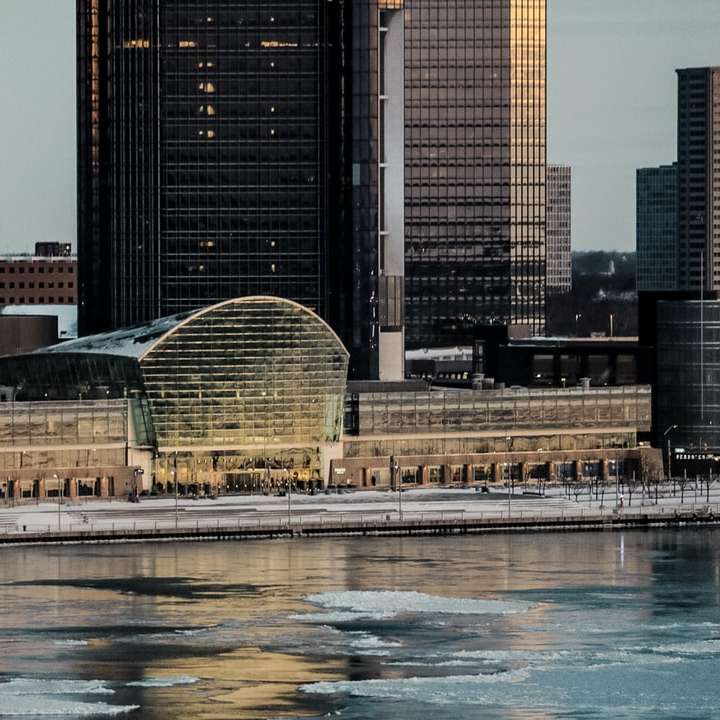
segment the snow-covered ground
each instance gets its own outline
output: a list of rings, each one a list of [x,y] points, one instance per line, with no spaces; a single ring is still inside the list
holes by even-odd
[[[0,508],[0,533],[38,532],[151,529],[278,526],[289,521],[296,524],[331,522],[381,522],[398,519],[400,510],[399,493],[372,491],[335,495],[294,495],[290,497],[264,496],[229,496],[216,499],[180,499],[176,502],[174,498],[142,498],[140,503],[132,504],[122,500],[106,501],[86,500],[56,502],[52,501]],[[507,517],[509,512],[514,517],[613,514],[616,506],[614,488],[608,490],[603,499],[564,498],[560,487],[548,489],[545,498],[517,493],[509,499],[507,494],[497,493],[486,494],[471,490],[439,489],[408,490],[402,493],[402,513],[405,520],[441,520]],[[657,504],[638,493],[624,497],[625,512],[672,512],[675,508],[687,511],[708,507],[705,494],[686,489],[683,504],[678,493],[674,498],[667,487],[667,497],[660,497]],[[709,508],[720,514],[720,488],[711,488]]]

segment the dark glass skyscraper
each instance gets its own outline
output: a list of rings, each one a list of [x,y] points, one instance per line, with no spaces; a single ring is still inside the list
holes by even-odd
[[[678,286],[680,290],[699,290],[701,286],[700,278],[704,272],[704,290],[720,291],[720,68],[691,68],[678,70],[678,153],[677,172],[678,194]]]
[[[677,237],[678,227],[678,205],[677,164],[638,169],[636,175],[636,212],[637,288],[640,292],[672,291],[677,289],[678,247]]]
[[[543,333],[545,325],[546,0],[405,0],[406,243],[406,333],[410,347],[462,342],[471,338],[475,327],[493,322],[524,326],[529,333]]]
[[[548,294],[570,292],[572,288],[572,229],[571,224],[572,170],[569,165],[546,165],[546,277]]]
[[[204,0],[77,0],[78,54],[80,330],[82,334],[116,328],[246,295],[276,295],[298,301],[330,321],[351,351],[354,376],[380,376],[381,309],[387,308],[387,283],[382,281],[379,210],[382,139],[379,126],[381,17],[402,7],[398,0]]]

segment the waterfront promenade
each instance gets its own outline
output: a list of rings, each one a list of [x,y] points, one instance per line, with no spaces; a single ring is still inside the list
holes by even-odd
[[[144,498],[136,504],[124,501],[48,502],[0,509],[0,543],[134,540],[248,538],[289,536],[477,533],[481,532],[643,527],[720,522],[720,488],[691,490],[674,496],[670,486],[660,486],[657,499],[636,492],[631,499],[624,495],[621,509],[613,487],[607,488],[604,497],[568,497],[561,487],[548,488],[544,496],[516,493],[511,496],[503,492],[482,493],[471,489],[408,490],[400,494],[388,492],[359,492],[336,495],[248,496],[231,496],[214,499]]]

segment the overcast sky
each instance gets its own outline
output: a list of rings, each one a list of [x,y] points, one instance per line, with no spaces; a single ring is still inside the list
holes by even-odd
[[[573,245],[575,249],[632,249],[634,245],[634,172],[637,167],[669,163],[675,159],[676,105],[674,68],[720,64],[720,0],[548,0],[548,160],[573,166]],[[0,116],[0,252],[29,251],[37,240],[75,241],[75,0],[0,0],[0,86],[3,110]]]

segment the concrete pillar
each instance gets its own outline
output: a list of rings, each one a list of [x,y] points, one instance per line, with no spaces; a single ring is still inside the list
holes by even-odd
[[[45,478],[40,478],[37,485],[38,491],[38,499],[47,498],[47,491],[46,482]]]
[[[519,465],[519,479],[521,483],[527,482],[529,472],[529,468],[527,462],[520,462]]]
[[[449,484],[452,480],[452,467],[446,464],[442,466],[442,484]]]
[[[368,485],[368,469],[366,468],[361,468],[359,475],[359,476],[361,487],[367,487]]]
[[[498,463],[492,463],[491,478],[493,483],[500,483],[502,480],[502,464]]]
[[[68,494],[71,499],[76,499],[78,495],[78,480],[75,478],[71,478],[67,480],[68,486]]]
[[[546,476],[548,482],[554,482],[557,477],[557,470],[555,462],[549,460],[546,464]]]
[[[473,464],[468,464],[464,466],[464,479],[466,483],[473,483],[475,474],[475,468]]]
[[[609,479],[609,463],[608,458],[602,458],[600,462],[600,477],[603,484],[607,483]]]
[[[100,480],[100,497],[107,498],[108,496],[108,478],[104,476]]]
[[[421,485],[427,485],[429,482],[429,465],[423,465],[419,467],[420,473],[419,481]]]
[[[573,464],[574,464],[574,478],[576,482],[582,479],[583,473],[582,462],[579,460],[575,460]]]

